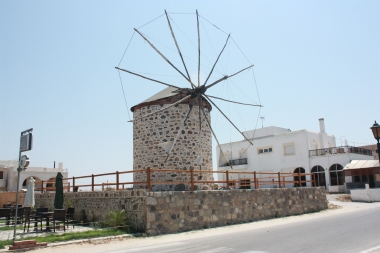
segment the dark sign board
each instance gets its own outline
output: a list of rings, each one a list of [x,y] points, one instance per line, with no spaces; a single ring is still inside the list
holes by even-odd
[[[27,151],[28,151],[32,149],[32,133],[27,133],[29,134],[22,135],[20,139],[20,152]]]

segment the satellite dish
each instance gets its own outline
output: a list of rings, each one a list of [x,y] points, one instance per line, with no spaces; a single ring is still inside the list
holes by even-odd
[[[19,165],[21,168],[25,168],[28,167],[28,166],[30,162],[29,157],[26,155],[22,155],[20,161]]]

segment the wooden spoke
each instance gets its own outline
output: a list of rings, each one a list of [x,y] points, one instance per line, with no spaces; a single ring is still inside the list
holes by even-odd
[[[212,96],[210,95],[206,95],[209,97],[221,100],[228,102],[239,104],[244,105],[252,106],[263,107],[262,105],[258,105],[243,103],[229,100],[217,97]]]
[[[200,97],[198,98],[199,108],[199,113],[198,111],[199,117],[199,151],[200,149],[199,155],[195,161],[195,164],[199,165],[201,170],[201,165],[203,160],[202,153],[202,139],[201,135],[202,129],[201,110],[202,98]]]
[[[201,108],[202,110],[208,125],[217,143],[223,158],[225,158],[228,162],[231,168],[232,169],[233,169],[232,165],[230,161],[225,155],[216,136],[212,128],[210,123],[204,110],[203,106],[201,106]]]
[[[190,79],[187,77],[177,68],[160,52],[145,36],[136,29],[134,29],[144,40],[148,42],[148,43],[162,58],[170,65],[182,75],[187,81],[191,83]]]
[[[171,85],[157,80],[149,78],[144,76],[130,71],[117,67],[115,67],[116,69],[132,74],[148,80],[159,83],[163,84],[167,86],[172,87],[179,89],[183,89],[177,86]]]
[[[199,17],[198,12],[196,9],[197,23],[198,39],[198,88],[200,85],[200,37],[199,22]]]
[[[182,131],[182,129],[184,126],[194,106],[198,98],[198,96],[193,102],[183,122],[175,138],[171,144],[171,145],[167,152],[168,153],[166,157],[164,162],[166,162],[174,146]]]
[[[238,129],[234,123],[233,125],[233,123],[222,111],[210,98],[209,99],[207,95],[204,95],[204,97],[218,109],[221,113],[235,128],[252,146],[254,144]]]
[[[178,44],[173,30],[170,22],[169,17],[165,9],[165,12],[169,27],[173,38],[177,49],[181,59],[187,75],[189,80],[190,80],[190,83],[193,88],[196,88],[194,84],[192,82],[189,74],[185,63],[181,52]]]
[[[211,84],[205,87],[207,88],[207,89],[215,85],[220,82],[236,75],[243,71],[248,69],[252,67],[253,66],[255,65],[250,65],[250,66],[243,69],[229,76],[227,75],[223,77]]]
[[[228,35],[226,42],[222,50],[217,58],[217,59],[214,64],[204,84],[205,86],[212,73],[219,59],[225,48],[230,37],[230,35]]]

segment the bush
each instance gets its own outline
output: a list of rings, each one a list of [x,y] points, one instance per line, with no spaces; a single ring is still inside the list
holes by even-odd
[[[110,227],[116,228],[125,226],[126,225],[128,221],[128,217],[123,208],[122,210],[118,211],[110,211],[106,216],[104,224]]]

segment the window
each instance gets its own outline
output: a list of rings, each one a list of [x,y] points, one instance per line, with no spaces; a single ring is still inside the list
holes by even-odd
[[[294,178],[294,187],[306,186],[306,177],[305,175],[301,175],[300,177],[295,175]],[[301,167],[299,167],[295,169],[293,173],[296,174],[303,174],[305,173],[305,169]]]
[[[287,155],[291,155],[295,154],[295,150],[294,143],[290,143],[292,144],[284,144],[284,154]]]
[[[344,185],[345,180],[343,172],[343,166],[339,164],[334,164],[330,167],[329,172],[330,170],[330,185],[333,186],[340,185]]]
[[[258,154],[268,153],[272,152],[272,147],[267,147],[269,148],[262,148],[258,149]]]
[[[3,171],[0,171],[0,179],[4,179],[3,176]]]
[[[316,186],[324,186],[326,187],[325,171],[323,167],[318,165],[316,166],[314,166],[311,171],[312,174],[313,186],[315,181]]]

